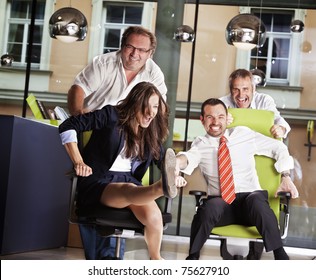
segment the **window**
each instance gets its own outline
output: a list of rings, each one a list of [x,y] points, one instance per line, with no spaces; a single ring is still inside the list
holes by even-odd
[[[256,48],[251,51],[250,60],[250,69],[258,68],[259,69],[266,73],[266,79],[269,84],[289,84],[290,56],[292,35],[290,27],[293,16],[293,12],[289,11],[261,11],[261,19],[266,28],[266,43],[260,48]],[[254,10],[254,15],[260,18],[260,13]]]
[[[6,52],[13,56],[14,60],[13,65],[18,66],[25,66],[27,61],[27,56],[28,40],[30,29],[31,18],[32,10],[32,0],[13,0],[8,3],[9,7],[8,29],[6,39]],[[44,20],[45,6],[45,0],[37,1],[35,21],[33,40],[32,55],[31,59],[32,67],[39,67],[40,62],[41,58],[42,46],[42,41]]]
[[[127,27],[131,25],[142,25],[143,7],[143,3],[126,3],[104,2],[104,32],[103,39],[104,37],[103,48],[103,53],[115,51],[120,48],[120,41],[122,34]]]
[[[261,12],[261,18],[265,25],[267,33],[267,38],[264,46],[259,49],[254,49],[250,52],[247,51],[237,50],[236,64],[236,68],[240,68],[251,69],[258,65],[258,68],[264,71],[266,75],[267,86],[285,86],[296,87],[298,91],[300,86],[301,67],[301,52],[300,47],[304,40],[304,32],[298,33],[294,33],[290,31],[290,27],[292,19],[298,19],[305,22],[306,10],[302,9],[286,9],[278,10],[274,8],[264,8]],[[247,7],[240,7],[240,13],[253,13],[260,18],[260,10]]]

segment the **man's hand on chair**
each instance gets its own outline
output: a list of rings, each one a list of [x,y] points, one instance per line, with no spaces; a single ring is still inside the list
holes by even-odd
[[[297,189],[292,180],[290,176],[285,176],[287,177],[282,177],[280,186],[278,188],[275,194],[275,197],[277,197],[277,193],[282,191],[289,192],[291,193],[291,197],[294,198],[298,198],[299,196],[298,190]]]
[[[234,118],[233,118],[232,114],[228,112],[227,117],[227,125],[231,125],[229,124],[233,123]]]
[[[283,138],[284,134],[285,136],[286,131],[285,127],[284,127],[280,125],[273,125],[270,130],[270,131],[274,138]]]

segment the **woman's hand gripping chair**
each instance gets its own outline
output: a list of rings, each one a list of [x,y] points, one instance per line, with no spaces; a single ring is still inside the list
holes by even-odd
[[[262,239],[255,226],[247,226],[235,224],[225,226],[215,227],[210,234],[210,238],[221,240],[220,251],[222,258],[227,260],[238,259],[260,259],[264,248]],[[273,159],[262,156],[256,156],[256,167],[259,179],[262,189],[268,190],[270,206],[274,212],[279,222],[282,239],[286,239],[289,221],[289,207],[290,193],[285,192],[279,193],[279,197],[275,198],[274,195],[280,183],[280,175],[275,171]],[[246,126],[271,138],[270,129],[273,124],[274,120],[273,112],[264,110],[244,109],[228,109],[233,116],[234,120],[230,126]],[[206,196],[206,192],[191,190],[189,194],[194,195],[196,200],[196,208],[202,203],[202,199]],[[190,181],[189,175],[186,179]]]

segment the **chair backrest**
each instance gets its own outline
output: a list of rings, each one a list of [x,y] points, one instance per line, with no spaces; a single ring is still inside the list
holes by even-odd
[[[246,126],[266,136],[273,137],[270,131],[271,128],[274,123],[274,114],[272,111],[264,110],[247,109],[235,108],[236,109],[230,108],[229,111],[233,116],[234,120],[232,124],[228,127],[242,126]],[[274,197],[275,192],[280,184],[280,176],[275,169],[274,164],[276,160],[263,156],[255,156],[256,164],[256,168],[259,179],[260,184],[262,188],[268,191],[269,195],[269,202],[271,207],[275,213],[278,218],[279,216],[279,199]]]

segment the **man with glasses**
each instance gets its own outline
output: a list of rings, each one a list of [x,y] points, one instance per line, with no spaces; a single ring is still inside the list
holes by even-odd
[[[157,45],[157,41],[155,35],[148,30],[140,26],[133,26],[126,29],[122,36],[121,45],[121,49],[117,51],[100,55],[94,58],[76,77],[74,83],[68,93],[68,108],[71,115],[76,115],[100,109],[106,105],[116,105],[118,101],[124,99],[133,87],[138,83],[142,81],[152,82],[155,85],[166,100],[167,89],[164,80],[164,76],[160,68],[152,59],[154,53]]]
[[[167,88],[164,81],[164,76],[160,68],[152,59],[154,53],[157,45],[157,41],[155,35],[148,30],[140,26],[131,26],[126,29],[122,36],[121,43],[121,49],[116,52],[112,52],[100,55],[94,58],[77,76],[73,84],[68,93],[68,108],[71,115],[77,115],[100,109],[106,105],[116,105],[120,100],[124,99],[134,86],[140,82],[144,81],[153,83],[158,89],[166,101]],[[86,259],[115,259],[115,250],[116,240],[114,237],[110,238],[101,237],[93,227],[84,225],[79,225],[80,232]],[[125,240],[121,239],[121,246],[120,257],[123,257],[125,244]]]

